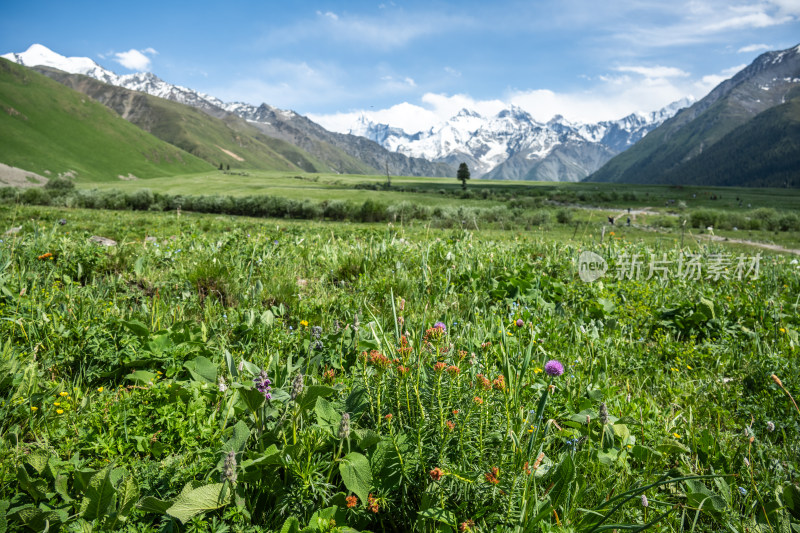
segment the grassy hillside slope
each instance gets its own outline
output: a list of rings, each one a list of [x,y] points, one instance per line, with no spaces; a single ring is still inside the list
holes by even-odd
[[[118,180],[119,176],[145,178],[209,170],[209,164],[176,147],[162,141],[121,118],[104,106],[37,73],[0,58],[0,162],[46,176],[53,176],[71,171],[76,178],[83,181],[101,181]]]
[[[105,84],[89,77],[69,73],[38,66],[36,70],[69,87],[85,94],[119,113],[122,117],[159,138],[184,150],[216,166],[223,164],[226,168],[318,172],[328,172],[342,167],[350,171],[371,172],[375,170],[332,146],[326,151],[317,151],[323,156],[314,156],[287,141],[266,135],[237,115],[227,114],[216,117],[194,107],[123,88]]]

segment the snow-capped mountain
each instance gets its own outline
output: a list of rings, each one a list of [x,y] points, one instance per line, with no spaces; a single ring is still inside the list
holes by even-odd
[[[72,74],[82,74],[107,84],[145,93],[200,109],[213,116],[221,117],[227,113],[232,113],[246,120],[269,136],[283,140],[301,148],[323,161],[330,159],[333,152],[342,151],[346,157],[355,158],[359,163],[354,165],[354,159],[343,163],[339,157],[331,166],[336,169],[359,168],[358,172],[384,172],[387,167],[390,172],[399,175],[432,176],[451,176],[456,171],[445,164],[434,163],[387,150],[378,144],[363,138],[328,131],[305,117],[290,110],[281,110],[263,103],[259,106],[238,102],[226,103],[213,96],[168,83],[151,73],[138,73],[118,75],[86,57],[65,57],[39,44],[35,44],[23,53],[11,53],[0,56],[27,67],[48,67]]]
[[[571,123],[559,115],[544,123],[539,122],[523,109],[513,106],[491,117],[485,117],[466,108],[438,127],[412,134],[386,124],[375,124],[363,117],[350,130],[351,134],[364,136],[391,150],[410,156],[453,164],[466,161],[476,175],[496,179],[530,179],[560,181],[577,181],[586,177],[612,157],[628,148],[681,109],[692,104],[694,99],[685,98],[657,111],[646,114],[636,113],[615,121],[605,121],[593,124],[581,124]]]

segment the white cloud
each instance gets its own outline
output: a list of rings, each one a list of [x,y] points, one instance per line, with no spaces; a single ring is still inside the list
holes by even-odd
[[[148,48],[141,51],[133,49],[126,52],[119,52],[114,54],[115,61],[124,67],[130,70],[142,71],[146,71],[150,68],[151,60],[146,54],[152,55],[156,55],[158,52],[152,48]]]
[[[632,16],[630,25],[622,23],[614,35],[619,39],[630,42],[639,47],[664,47],[713,42],[724,42],[731,38],[736,38],[736,32],[753,29],[761,29],[796,22],[800,16],[800,0],[676,0],[669,3],[660,3],[661,15],[649,22],[643,22],[640,18]]]
[[[248,76],[240,77],[231,83],[221,87],[209,87],[203,91],[215,95],[225,101],[242,101],[257,104],[265,102],[282,108],[299,109],[311,102],[322,105],[334,104],[346,96],[347,92],[339,81],[343,75],[336,67],[326,64],[312,65],[306,62],[293,62],[277,59],[261,62]]]
[[[489,117],[513,105],[522,108],[540,122],[546,122],[556,115],[561,115],[572,122],[591,123],[606,120],[615,120],[637,112],[646,113],[658,110],[671,103],[689,96],[699,100],[718,84],[747,66],[739,65],[714,74],[696,78],[680,69],[669,67],[621,67],[615,70],[622,74],[601,76],[594,79],[591,86],[583,90],[557,92],[546,89],[508,91],[503,99],[477,100],[466,94],[425,93],[416,104],[406,102],[383,109],[355,110],[345,113],[308,115],[311,119],[334,131],[348,132],[362,116],[376,123],[382,123],[401,128],[409,133],[425,131],[442,123],[465,108]]]
[[[690,76],[689,73],[677,68],[673,67],[655,66],[657,67],[631,66],[622,66],[615,69],[620,72],[630,72],[642,75],[648,78],[661,78],[684,77]]]
[[[375,16],[358,15],[316,11],[316,17],[270,31],[261,38],[262,43],[268,46],[282,45],[302,42],[312,39],[316,41],[346,43],[369,47],[379,50],[391,50],[401,48],[420,38],[475,27],[475,22],[467,16],[446,14],[434,12],[422,13],[407,13],[402,10],[384,8]]]
[[[737,50],[737,53],[749,53],[762,51],[766,51],[772,49],[771,45],[763,44],[753,44],[742,47]]]
[[[328,18],[335,21],[339,19],[338,15],[334,13],[329,11],[324,13],[318,10],[316,13],[319,16],[327,17]]]

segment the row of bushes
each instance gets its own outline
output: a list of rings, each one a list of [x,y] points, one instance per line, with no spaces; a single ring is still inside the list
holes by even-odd
[[[743,213],[723,211],[712,209],[700,209],[692,211],[689,215],[689,223],[692,227],[699,228],[713,227],[720,229],[760,230],[777,231],[800,231],[800,217],[795,213],[781,213],[772,208],[759,208]]]
[[[228,196],[171,195],[159,193],[146,189],[130,192],[115,190],[82,190],[54,188],[36,188],[18,189],[9,187],[0,189],[0,201],[7,203],[113,210],[164,211],[180,209],[195,212],[258,217],[365,222],[409,222],[414,220],[429,221],[434,227],[475,227],[488,224],[493,226],[526,228],[550,224],[554,218],[548,209],[532,210],[533,202],[521,200],[504,205],[488,207],[440,206],[418,205],[408,201],[388,205],[368,199],[360,203],[342,200],[332,200],[317,202],[262,195],[238,197]]]

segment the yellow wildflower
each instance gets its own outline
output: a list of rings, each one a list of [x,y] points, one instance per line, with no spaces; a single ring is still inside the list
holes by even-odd
[[[96,390],[101,393],[103,392],[104,388],[105,387],[100,386],[102,387],[100,387]]]
[[[306,327],[309,325],[308,321],[304,320],[303,319],[300,323],[301,326]]]
[[[679,434],[674,432],[672,435],[677,439],[680,439],[681,438],[681,434],[680,436]]]
[[[54,402],[54,404],[52,405],[56,406],[60,406],[60,402]]]
[[[31,409],[31,411],[35,411],[34,412],[38,410],[38,407],[36,406],[32,406]]]
[[[67,393],[68,392],[62,391],[59,395],[63,397],[70,395]]]
[[[61,409],[57,409],[56,411],[57,415],[58,413],[59,415],[64,413],[65,412]]]

